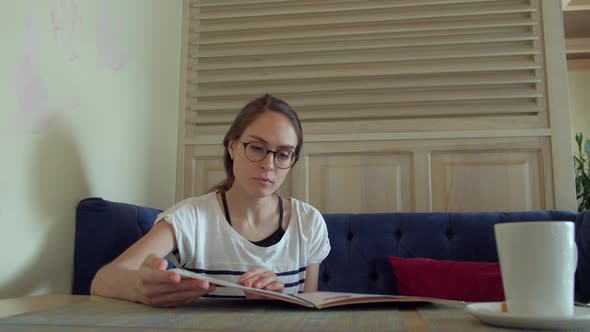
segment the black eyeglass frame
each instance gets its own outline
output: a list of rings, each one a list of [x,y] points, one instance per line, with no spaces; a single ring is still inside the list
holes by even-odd
[[[263,143],[255,141],[248,142],[244,142],[240,141],[244,148],[245,155],[247,159],[253,162],[258,162],[263,160],[267,157],[269,153],[273,153],[273,162],[275,166],[281,169],[288,169],[294,166],[297,161],[298,161],[299,157],[299,155],[295,153],[295,152],[288,149],[280,149],[275,151],[268,149],[268,147]],[[249,145],[254,143],[257,143],[263,145],[266,150],[266,152],[262,158],[258,160],[253,160],[248,157],[247,148],[248,144]],[[292,161],[289,167],[282,167],[277,164],[276,159],[276,154],[281,151],[284,151],[282,150],[291,152],[293,154]]]

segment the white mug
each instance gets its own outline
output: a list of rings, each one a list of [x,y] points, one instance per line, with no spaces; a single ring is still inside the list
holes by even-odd
[[[530,222],[517,222],[499,223],[494,225],[499,260],[506,302],[507,311],[512,314],[538,315],[549,316],[573,316],[574,298],[574,277],[577,264],[577,249],[575,241],[575,226],[573,222],[559,221],[532,221]]]

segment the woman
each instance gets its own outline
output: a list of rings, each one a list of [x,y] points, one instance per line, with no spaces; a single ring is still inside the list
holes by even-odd
[[[294,110],[285,102],[268,94],[249,102],[237,116],[224,138],[224,164],[227,178],[208,194],[184,200],[158,215],[152,230],[112,262],[99,270],[92,283],[91,294],[123,299],[159,306],[172,306],[186,304],[201,296],[222,297],[245,297],[239,290],[215,286],[206,281],[182,278],[174,272],[166,270],[167,262],[163,257],[177,249],[182,268],[202,273],[212,274],[216,278],[232,281],[245,286],[288,293],[317,291],[319,264],[328,255],[330,248],[325,222],[319,211],[308,204],[289,197],[280,197],[276,193],[299,156],[303,142],[301,123]]]

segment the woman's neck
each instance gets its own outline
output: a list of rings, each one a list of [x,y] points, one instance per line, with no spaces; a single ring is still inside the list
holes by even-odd
[[[269,217],[277,215],[278,211],[278,197],[274,194],[270,196],[259,198],[253,198],[234,187],[232,187],[225,193],[232,219],[232,224],[237,223],[246,223],[252,226],[258,226],[264,224],[274,224],[278,221]]]

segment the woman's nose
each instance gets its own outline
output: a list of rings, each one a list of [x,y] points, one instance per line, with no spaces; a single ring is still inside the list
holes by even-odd
[[[269,151],[265,157],[265,158],[260,161],[260,165],[266,169],[274,169],[275,165],[274,163],[275,153]]]

